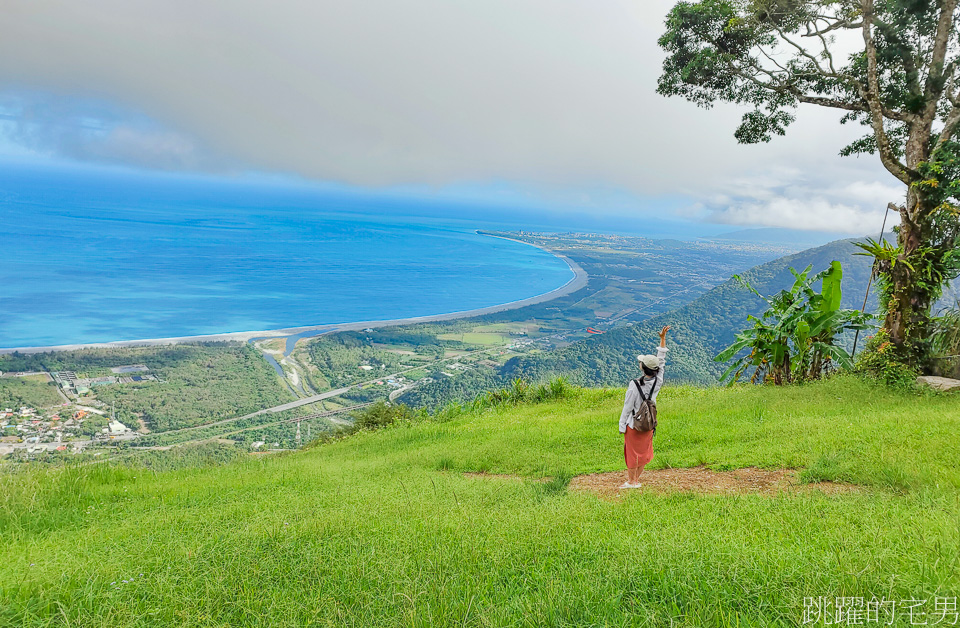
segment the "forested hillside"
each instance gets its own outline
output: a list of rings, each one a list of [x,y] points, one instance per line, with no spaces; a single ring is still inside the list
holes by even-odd
[[[760,315],[766,304],[732,278],[677,310],[661,314],[633,326],[616,329],[601,336],[592,337],[559,350],[514,358],[500,370],[506,380],[521,377],[536,381],[563,375],[582,385],[619,385],[637,375],[636,354],[652,352],[657,341],[657,331],[664,325],[674,326],[669,338],[669,376],[672,380],[701,384],[715,384],[722,369],[712,358],[732,341],[736,332],[746,326],[747,315]],[[832,260],[839,260],[843,265],[843,307],[858,308],[862,305],[864,292],[870,273],[872,258],[854,255],[857,250],[852,240],[840,240],[757,266],[741,275],[763,294],[770,295],[793,284],[792,267],[801,270],[811,264],[815,272],[825,269]],[[876,297],[871,295],[867,310],[876,309]]]

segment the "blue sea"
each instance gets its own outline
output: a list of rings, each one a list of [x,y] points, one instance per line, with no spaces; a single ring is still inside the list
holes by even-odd
[[[497,228],[497,222],[478,218],[479,214],[454,207],[419,213],[417,203],[265,183],[247,184],[180,177],[42,169],[11,168],[0,176],[0,348],[90,343],[199,335],[420,316],[492,306],[542,294],[564,285],[574,275],[563,261],[533,246],[476,234],[476,228]]]

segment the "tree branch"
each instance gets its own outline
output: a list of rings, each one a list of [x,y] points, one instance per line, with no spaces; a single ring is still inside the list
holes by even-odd
[[[867,60],[867,70],[868,90],[861,90],[861,96],[868,104],[871,123],[877,142],[877,146],[881,161],[886,169],[897,178],[909,186],[914,179],[906,165],[901,163],[896,157],[883,125],[884,119],[882,108],[879,97],[880,91],[879,87],[876,48],[872,33],[872,23],[874,12],[874,5],[873,0],[862,0],[861,5],[863,10],[862,31]]]
[[[923,116],[924,127],[930,127],[935,119],[939,98],[945,87],[944,79],[945,71],[953,72],[954,64],[944,65],[949,43],[953,33],[954,12],[957,6],[958,0],[943,0],[928,72],[925,84],[924,97],[927,103]]]
[[[935,153],[938,149],[942,148],[945,144],[951,140],[957,128],[958,123],[960,123],[960,106],[954,104],[951,110],[948,114],[944,122],[944,126],[940,133],[938,140],[931,154]]]
[[[794,85],[785,82],[773,72],[757,64],[752,58],[748,58],[749,66],[757,72],[768,76],[771,82],[766,82],[747,72],[728,60],[727,65],[731,72],[761,88],[770,92],[790,94],[796,97],[800,102],[804,103],[856,112],[869,113],[870,109],[866,104],[839,100],[821,96],[806,94]],[[911,122],[913,118],[912,114],[886,108],[881,105],[881,111],[885,118],[902,122]],[[779,68],[785,72],[790,72],[767,54],[763,47],[758,47],[761,53]],[[864,88],[856,81],[855,86],[861,93]]]
[[[919,79],[919,72],[909,44],[903,39],[902,34],[895,28],[874,16],[873,22],[886,38],[896,45],[897,56],[900,58],[902,67],[904,69],[907,87],[910,93],[918,97],[923,97],[923,92]]]
[[[822,67],[816,57],[811,54],[804,48],[797,43],[791,40],[782,29],[774,24],[770,23],[770,26],[777,32],[781,39],[792,46],[798,51],[800,55],[808,59],[814,66],[819,74],[833,78],[852,79],[852,76],[828,71]]]
[[[764,50],[762,46],[758,46],[758,49],[762,55],[770,61],[780,70],[786,73],[789,73],[789,70],[783,66]],[[774,75],[770,72],[764,69],[765,73],[767,73],[772,79]]]
[[[822,29],[817,28],[815,24],[813,29],[810,28],[810,23],[807,24],[807,33],[801,36],[805,37],[821,36],[832,31],[844,28],[851,29],[862,28],[862,22],[852,22],[848,20],[840,20]]]
[[[841,101],[825,97],[816,96],[812,96],[804,94],[796,94],[799,101],[804,103],[850,111],[869,113],[868,105],[857,103]],[[899,112],[891,112],[900,115]],[[893,118],[898,120],[901,118]]]
[[[833,56],[830,51],[825,37],[822,32],[817,31],[817,36],[821,43],[823,51],[827,58],[829,66],[832,72],[836,75],[836,70],[834,66],[834,61]]]

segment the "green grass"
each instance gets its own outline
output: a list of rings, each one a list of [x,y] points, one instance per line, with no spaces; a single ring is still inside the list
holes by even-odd
[[[540,325],[535,321],[517,321],[519,322],[498,323],[474,326],[473,331],[479,333],[528,333],[538,331]]]
[[[505,337],[497,333],[475,332],[469,332],[465,333],[455,333],[441,334],[436,337],[442,340],[449,340],[461,342],[465,344],[490,346],[507,343],[508,341]]]
[[[792,626],[800,623],[803,598],[822,595],[929,599],[960,594],[960,477],[957,470],[960,397],[943,395],[911,396],[887,392],[851,377],[799,388],[665,389],[658,400],[661,414],[653,466],[706,464],[719,469],[749,466],[803,468],[806,479],[843,479],[863,484],[860,491],[835,495],[804,492],[777,495],[630,494],[616,501],[566,489],[573,474],[621,469],[622,445],[616,426],[622,391],[578,391],[559,401],[462,414],[444,422],[405,423],[377,432],[366,432],[295,454],[164,473],[99,465],[54,470],[32,469],[0,475],[0,625],[167,626],[397,626]],[[525,481],[467,476],[462,471],[520,474]]]

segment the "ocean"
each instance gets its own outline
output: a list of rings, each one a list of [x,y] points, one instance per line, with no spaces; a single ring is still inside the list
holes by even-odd
[[[416,216],[415,201],[361,197],[279,185],[251,185],[197,179],[13,168],[0,174],[0,348],[91,343],[254,331],[335,323],[415,317],[492,306],[543,294],[564,285],[574,276],[566,263],[545,251],[520,243],[476,234],[475,229],[496,226],[458,213],[454,206],[443,216]]]

